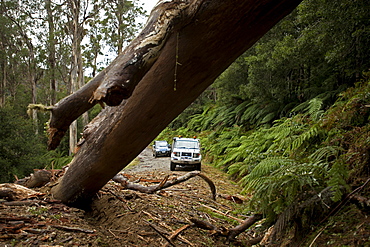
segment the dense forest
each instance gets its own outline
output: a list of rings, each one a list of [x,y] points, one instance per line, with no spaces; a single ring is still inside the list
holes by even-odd
[[[60,167],[70,162],[80,133],[85,125],[100,111],[100,107],[95,108],[72,124],[69,135],[63,142],[59,149],[47,153],[47,139],[46,132],[48,125],[49,113],[28,109],[29,105],[33,104],[35,109],[42,105],[46,106],[53,105],[61,99],[74,92],[102,70],[135,36],[137,32],[141,27],[146,14],[139,1],[122,1],[118,0],[106,1],[99,0],[33,1],[21,1],[1,1],[0,6],[1,39],[0,64],[0,123],[1,127],[0,150],[0,160],[3,171],[0,175],[0,182],[13,181],[16,177],[22,177],[30,173],[32,169],[48,167]]]
[[[304,0],[295,11],[284,19],[231,65],[200,97],[166,128],[158,138],[170,140],[174,135],[190,136],[195,134],[201,138],[206,162],[222,169],[242,185],[246,194],[253,194],[252,200],[243,210],[247,212],[262,212],[267,218],[266,224],[276,221],[275,236],[283,233],[293,221],[297,233],[308,232],[312,224],[316,224],[312,214],[321,219],[335,212],[324,205],[337,203],[357,188],[361,188],[364,196],[369,195],[369,189],[362,187],[370,175],[369,163],[370,113],[370,2],[363,0]],[[34,168],[61,167],[71,160],[73,148],[79,133],[85,124],[100,111],[99,105],[78,121],[57,150],[48,152],[46,146],[46,131],[49,114],[26,109],[29,104],[53,105],[61,98],[74,92],[107,64],[107,54],[119,54],[141,26],[134,20],[145,14],[138,1],[82,1],[78,0],[58,1],[24,1],[1,1],[0,6],[1,37],[0,64],[0,163],[3,171],[0,175],[0,182],[7,182],[29,174]]]
[[[236,61],[187,109],[164,130],[159,138],[170,140],[173,135],[192,136],[197,134],[201,139],[207,162],[227,172],[243,187],[246,194],[253,196],[247,207],[243,208],[243,213],[261,212],[267,217],[266,226],[275,223],[273,235],[277,239],[293,229],[289,234],[295,244],[300,243],[302,237],[312,230],[313,224],[322,228],[322,222],[327,216],[336,214],[338,209],[351,200],[369,210],[369,205],[364,203],[370,195],[370,190],[366,187],[370,173],[369,163],[370,109],[369,99],[370,67],[369,61],[370,49],[370,4],[365,1],[341,1],[311,0],[303,1],[295,11],[276,26]],[[354,193],[360,191],[359,198],[355,199]]]

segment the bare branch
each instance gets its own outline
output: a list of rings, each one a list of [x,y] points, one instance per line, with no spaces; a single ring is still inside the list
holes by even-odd
[[[159,185],[149,186],[144,186],[140,184],[129,182],[127,178],[123,175],[122,174],[118,174],[111,179],[116,182],[121,183],[124,188],[125,189],[129,189],[139,191],[141,192],[150,194],[155,192],[178,184],[188,180],[193,177],[198,176],[204,179],[209,185],[211,189],[212,193],[212,197],[215,201],[216,195],[216,188],[213,182],[207,177],[203,174],[200,173],[200,171],[193,171],[177,178],[171,179],[173,180],[168,181],[168,175],[163,179]]]

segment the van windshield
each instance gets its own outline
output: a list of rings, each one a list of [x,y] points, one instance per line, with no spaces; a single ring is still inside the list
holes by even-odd
[[[159,147],[167,147],[168,145],[168,143],[166,142],[158,142],[155,144]]]
[[[191,149],[199,149],[199,145],[198,141],[182,140],[177,140],[175,143],[175,148],[182,148],[186,149],[184,148]]]

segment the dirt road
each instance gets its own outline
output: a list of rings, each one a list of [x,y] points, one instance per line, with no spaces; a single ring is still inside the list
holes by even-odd
[[[147,171],[151,171],[170,172],[170,157],[159,157],[155,158],[152,153],[152,149],[148,147],[142,151],[138,156],[136,160],[136,163],[135,161],[130,165],[123,170],[127,173],[141,173]]]
[[[148,194],[122,188],[121,184],[111,181],[104,186],[94,199],[90,210],[84,211],[69,207],[54,200],[51,196],[47,187],[40,188],[44,195],[34,199],[34,203],[30,198],[30,206],[9,206],[0,203],[0,218],[7,220],[0,221],[0,246],[63,246],[67,247],[71,246],[141,246],[160,247],[168,245],[166,238],[185,227],[187,227],[171,244],[178,246],[228,246],[225,242],[225,238],[212,236],[210,231],[192,227],[189,219],[201,219],[218,226],[229,228],[241,223],[234,218],[245,219],[245,215],[240,215],[242,205],[226,199],[220,195],[232,195],[247,200],[239,195],[240,188],[228,179],[227,175],[210,165],[203,164],[202,173],[213,181],[217,189],[218,196],[216,201],[212,200],[210,187],[203,179],[197,176],[177,185],[162,190],[152,194]],[[131,165],[125,168],[122,172],[131,176],[129,181],[147,186],[154,186],[169,174],[169,180],[182,176],[189,171],[170,171],[170,157],[164,157],[154,158],[150,148],[146,148]],[[239,236],[239,241],[249,239],[248,233],[244,233]]]

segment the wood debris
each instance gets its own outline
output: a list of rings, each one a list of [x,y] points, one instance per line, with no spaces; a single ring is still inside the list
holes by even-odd
[[[3,183],[5,184],[0,184],[0,198],[3,198],[9,201],[24,200],[24,199],[35,198],[44,195],[44,193],[37,192],[24,186],[16,184],[10,183]]]

